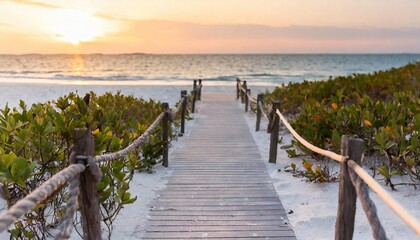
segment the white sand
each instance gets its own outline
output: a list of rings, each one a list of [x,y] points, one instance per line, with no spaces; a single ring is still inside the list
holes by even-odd
[[[293,177],[291,173],[283,171],[284,167],[289,166],[293,161],[297,166],[301,166],[301,160],[288,158],[286,152],[279,148],[278,153],[277,164],[266,164],[268,170],[286,211],[293,210],[293,214],[287,215],[298,239],[333,239],[337,206],[338,183],[326,183],[318,184],[305,182],[305,179]],[[78,91],[81,96],[91,90],[99,94],[108,91],[116,92],[118,90],[125,94],[131,94],[137,97],[150,98],[164,102],[169,102],[172,107],[179,98],[181,90],[191,90],[192,86],[95,86],[73,85],[23,85],[1,84],[0,89],[0,106],[3,107],[7,101],[11,107],[17,106],[20,98],[29,104],[55,99],[71,91]],[[156,165],[154,174],[142,173],[136,173],[130,188],[132,194],[137,195],[138,199],[134,204],[128,205],[123,209],[115,222],[113,235],[112,239],[135,239],[134,234],[141,237],[148,216],[149,204],[157,197],[156,191],[165,187],[165,178],[171,174],[167,169]],[[381,221],[389,239],[418,239],[414,232],[405,225],[375,194],[371,193],[372,198],[376,204]],[[389,193],[416,217],[420,220],[420,192],[410,187],[399,186],[397,191]],[[255,114],[248,113],[244,115],[248,123],[252,134],[258,146],[263,159],[268,159],[269,136],[264,130],[267,123],[264,119],[261,125],[263,131],[255,132]],[[358,210],[356,216],[356,225],[353,239],[373,239],[370,228],[361,207],[358,204]],[[232,93],[232,100],[235,100],[235,87],[219,86],[203,87],[203,95],[207,91],[227,91]],[[266,87],[252,87],[253,95],[265,91]],[[182,147],[182,137],[177,141],[173,142],[172,150]],[[289,134],[283,133],[283,144],[288,144],[292,138]],[[2,233],[0,239],[8,239],[8,234]],[[5,205],[0,200],[0,211],[5,209]],[[80,239],[74,231],[72,239]],[[187,127],[187,135],[189,125],[194,124],[194,121],[189,121]],[[338,165],[334,171],[339,171]],[[198,113],[195,117],[199,117]]]

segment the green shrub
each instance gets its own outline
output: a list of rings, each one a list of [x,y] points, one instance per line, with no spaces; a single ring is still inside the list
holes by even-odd
[[[365,155],[379,159],[380,165],[377,170],[383,175],[392,188],[391,176],[398,174],[402,175],[409,174],[413,180],[420,180],[420,91],[420,63],[408,65],[402,68],[379,72],[374,74],[358,74],[347,77],[340,77],[323,82],[307,82],[291,84],[282,88],[278,88],[272,93],[265,95],[266,99],[277,98],[282,102],[282,111],[292,115],[291,125],[304,139],[321,148],[331,150],[339,153],[341,135],[349,135],[363,139],[365,143]],[[307,149],[297,142],[295,145],[317,159],[324,158]]]
[[[89,128],[94,136],[96,155],[110,152],[114,152],[124,148],[141,135],[153,122],[162,111],[161,104],[152,100],[147,101],[129,96],[125,96],[120,93],[114,94],[109,93],[99,96],[92,92],[83,98],[73,93],[50,102],[34,104],[29,108],[21,101],[19,107],[12,110],[7,106],[0,111],[0,181],[9,207],[33,190],[56,173],[69,165],[70,150],[73,143],[72,137],[75,128]],[[160,125],[140,149],[124,158],[100,164],[103,176],[97,187],[101,210],[102,221],[108,229],[109,238],[112,231],[112,223],[123,206],[137,201],[128,190],[135,170],[150,170],[160,159],[163,145],[160,139]],[[12,239],[44,239],[50,235],[51,229],[57,227],[65,211],[66,187],[58,191],[50,201],[40,204],[16,223],[10,231]],[[75,221],[80,224],[80,220]]]

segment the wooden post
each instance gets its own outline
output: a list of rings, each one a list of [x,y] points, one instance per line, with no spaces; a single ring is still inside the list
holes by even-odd
[[[241,82],[239,78],[237,78],[236,91],[236,95],[237,101],[239,99],[241,95],[240,92],[240,86]]]
[[[199,85],[197,96],[197,100],[200,101],[201,101],[201,95],[202,83],[202,79],[199,79],[198,82],[198,87]]]
[[[162,164],[164,167],[168,167],[168,138],[169,122],[168,115],[165,115],[162,120],[162,133],[163,151],[162,155],[163,161],[162,159]],[[167,103],[162,103],[162,107],[163,111],[168,111],[169,109],[169,104]]]
[[[94,142],[91,131],[87,129],[75,129],[74,136],[74,146],[73,151],[76,162],[80,161],[88,166],[84,172],[80,173],[80,194],[79,196],[80,200],[81,218],[83,230],[83,239],[90,240],[101,240],[102,238],[100,220],[101,222],[100,215],[99,200],[97,196],[97,184],[100,179],[96,179],[89,169],[95,167],[88,165],[88,157],[95,155],[95,149]]]
[[[260,126],[262,111],[261,113],[262,109],[260,109],[260,104],[259,104],[260,102],[262,106],[263,104],[263,102],[264,94],[258,94],[257,97],[257,106],[256,123],[256,130],[254,131],[258,131],[260,130]]]
[[[336,221],[335,232],[335,240],[351,240],[353,236],[354,228],[354,224],[356,208],[356,198],[357,196],[356,191],[353,185],[348,170],[347,159],[341,163],[340,177],[339,188],[339,196],[338,209]],[[360,164],[363,152],[363,140],[359,139],[354,139],[344,135],[341,140],[341,154],[344,156],[348,156],[348,158]]]
[[[250,94],[251,96],[251,89],[247,89],[246,91],[245,100],[245,112],[248,112],[250,99],[249,98]]]
[[[193,90],[197,89],[197,80],[193,80]]]
[[[279,117],[276,113],[276,110],[279,109],[280,105],[280,102],[276,101],[272,101],[272,113],[274,114],[274,118],[273,120],[269,119],[273,122],[270,139],[269,161],[269,163],[276,163],[277,153],[278,142],[279,128]]]
[[[194,113],[195,113],[195,103],[197,99],[197,80],[193,80],[193,88],[192,95],[193,99],[192,101],[192,105],[191,109],[192,108],[191,112]]]
[[[245,103],[245,97],[247,86],[247,81],[243,81],[243,85],[242,86],[245,91],[245,93],[241,88],[241,103]]]
[[[195,88],[192,92],[192,96],[191,111],[193,113],[195,113],[195,107],[196,97],[197,91]]]
[[[185,118],[187,103],[187,90],[182,90],[181,93],[181,98],[185,98],[184,99],[182,103],[181,114],[181,134],[183,135],[185,132]]]

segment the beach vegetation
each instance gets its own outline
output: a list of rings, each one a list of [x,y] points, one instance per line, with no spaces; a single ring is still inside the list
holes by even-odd
[[[91,92],[83,98],[76,93],[70,93],[54,101],[34,104],[28,107],[22,100],[17,108],[11,109],[7,106],[0,110],[0,184],[3,199],[5,198],[9,207],[38,187],[56,173],[69,165],[69,160],[73,142],[73,133],[75,128],[87,128],[91,130],[94,138],[96,155],[117,151],[126,147],[143,133],[149,127],[162,111],[161,103],[151,100],[145,100],[119,94],[106,93],[101,96]],[[160,161],[164,144],[160,139],[161,125],[156,129],[137,151],[117,160],[106,162],[100,164],[103,176],[97,187],[103,226],[107,229],[109,239],[112,232],[112,224],[119,212],[125,205],[133,203],[138,198],[130,190],[130,183],[135,172],[145,170],[152,173],[152,166]],[[58,190],[50,200],[37,205],[31,212],[26,214],[9,230],[11,239],[44,239],[51,236],[60,223],[61,219],[65,212],[66,202],[68,198],[67,187]],[[76,225],[76,231],[80,230],[80,215],[73,220]],[[171,128],[171,139],[175,134],[176,128]]]
[[[395,185],[390,179],[395,175],[409,175],[413,185],[420,180],[420,62],[395,69],[368,74],[356,74],[346,77],[339,77],[325,81],[294,83],[277,88],[271,93],[267,93],[265,97],[267,100],[276,99],[281,101],[281,111],[287,114],[294,129],[306,140],[318,147],[340,153],[340,140],[342,135],[348,135],[363,139],[365,143],[365,159],[371,160],[373,175],[379,173],[393,189]],[[312,152],[296,141],[292,143],[301,151],[319,160],[325,158]],[[287,154],[292,157],[296,155],[289,149]]]

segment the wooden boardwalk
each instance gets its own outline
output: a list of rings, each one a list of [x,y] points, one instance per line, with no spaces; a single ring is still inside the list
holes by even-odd
[[[191,134],[185,138],[185,146],[175,152],[170,159],[170,167],[174,172],[168,179],[167,187],[158,193],[159,197],[154,201],[143,239],[296,239],[293,231],[288,225],[287,217],[272,183],[253,139],[246,124],[243,111],[239,107],[232,94],[218,93],[206,93],[203,97],[203,104],[199,112],[200,116],[194,126],[188,130]]]

